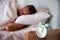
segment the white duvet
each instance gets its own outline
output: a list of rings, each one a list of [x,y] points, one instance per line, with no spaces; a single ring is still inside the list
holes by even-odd
[[[2,28],[3,30],[4,25],[5,25],[10,22],[13,22],[17,16],[17,12],[15,3],[12,3],[10,1],[4,2],[4,6],[3,4],[0,10],[0,28]]]
[[[17,15],[15,3],[12,3],[11,5],[10,1],[6,1],[8,2],[3,6],[1,7],[3,8],[0,12],[0,40],[24,40],[25,36],[26,33],[30,31],[35,31],[35,29],[36,25],[32,25],[26,28],[22,29],[18,31],[12,32],[3,31],[4,28],[7,23],[12,22],[13,22],[16,17],[17,19]]]
[[[36,19],[35,22],[34,22],[35,24],[33,24],[31,25],[31,23],[30,22],[27,22],[27,23],[25,22],[25,23],[22,23],[22,21],[18,21],[18,19],[15,21],[15,23],[18,23],[21,22],[22,24],[25,24],[26,23],[27,25],[29,25],[30,24],[30,26],[26,28],[17,31],[14,31],[14,32],[7,32],[7,31],[3,31],[4,27],[5,27],[5,25],[10,22],[13,22],[15,20],[15,18],[17,18],[17,10],[16,10],[16,5],[15,2],[12,3],[8,0],[7,3],[5,3],[5,5],[2,7],[4,9],[0,11],[0,40],[24,40],[25,38],[25,34],[30,31],[35,31],[36,30],[36,28],[38,26],[39,21],[37,21],[38,23],[35,23],[36,22]],[[39,17],[39,16],[36,16],[36,17]],[[50,16],[47,16],[47,17],[50,17]],[[38,20],[38,19],[41,20],[39,18],[37,19]],[[23,16],[24,17],[24,16]],[[22,19],[21,19],[22,20]],[[26,21],[26,20],[25,20]],[[28,23],[28,24],[27,24]]]
[[[0,32],[0,40],[24,40],[25,38],[26,33],[30,31],[35,31],[37,26],[37,24],[33,25],[32,25],[26,28],[22,29],[18,31],[13,32],[1,31]]]

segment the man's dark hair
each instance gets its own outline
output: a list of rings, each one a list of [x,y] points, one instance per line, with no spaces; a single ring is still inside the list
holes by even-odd
[[[34,6],[32,5],[27,5],[26,8],[27,6],[29,11],[32,15],[33,14],[37,12]]]

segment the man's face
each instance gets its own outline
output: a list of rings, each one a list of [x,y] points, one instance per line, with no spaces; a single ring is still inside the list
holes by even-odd
[[[19,10],[20,11],[20,15],[26,15],[30,14],[29,9],[28,7],[25,7]]]

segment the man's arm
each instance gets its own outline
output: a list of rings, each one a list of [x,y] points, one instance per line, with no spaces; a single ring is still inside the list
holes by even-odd
[[[13,23],[8,23],[10,24],[7,24],[5,29],[7,30],[5,31],[14,31],[27,27],[29,25],[25,25]]]

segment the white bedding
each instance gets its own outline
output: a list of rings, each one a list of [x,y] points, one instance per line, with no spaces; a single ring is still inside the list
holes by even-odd
[[[37,26],[37,24],[33,25],[32,25],[26,28],[22,29],[18,31],[13,32],[1,31],[0,32],[0,40],[24,40],[25,38],[26,33],[30,31],[35,31]]]
[[[25,36],[26,33],[30,31],[35,31],[37,26],[38,26],[37,24],[34,24],[26,28],[22,29],[18,31],[14,31],[14,32],[0,31],[0,40],[24,40]],[[0,13],[2,16],[0,16],[0,24],[2,24],[2,26],[0,25],[0,28],[4,29],[3,27],[5,26],[7,23],[14,21],[15,18],[17,17],[16,6],[14,2],[11,4],[9,0],[5,6],[5,8],[3,9],[4,10],[4,12],[2,10],[3,14],[2,13]],[[5,19],[5,18],[7,18]],[[14,18],[14,19],[13,18]],[[4,24],[4,25],[3,24]]]
[[[3,4],[1,9],[0,10],[0,28],[4,29],[4,25],[5,25],[10,22],[13,22],[17,16],[17,12],[15,3],[11,3],[9,0],[4,4]],[[1,25],[2,23],[2,27]]]
[[[3,5],[5,6],[1,8],[3,8],[0,12],[0,16],[1,14],[0,19],[0,40],[24,40],[26,32],[33,31],[35,31],[35,28],[38,26],[36,25],[32,25],[26,28],[22,29],[18,31],[12,32],[3,31],[4,27],[7,23],[12,22],[17,16],[15,15],[17,15],[16,12],[16,8],[14,3],[11,5],[10,1],[8,1],[7,4]],[[13,14],[14,12],[15,14]],[[13,5],[13,6],[12,7],[12,5]],[[13,18],[14,18],[14,19],[13,20]]]
[[[45,23],[50,16],[47,12],[37,12],[37,13],[30,15],[24,15],[17,17],[17,20],[16,18],[15,23],[23,24],[28,25],[39,24],[37,23],[41,22]]]

